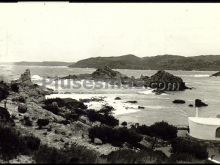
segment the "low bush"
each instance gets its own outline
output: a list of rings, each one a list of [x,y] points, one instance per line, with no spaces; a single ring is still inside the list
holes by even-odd
[[[35,151],[34,157],[33,157],[37,164],[38,163],[45,163],[58,164],[81,163],[96,163],[97,159],[97,154],[93,151],[88,149],[84,146],[79,146],[75,144],[74,143],[71,147],[64,149],[58,149],[51,147],[45,146],[47,145],[42,145],[36,153]]]
[[[0,123],[0,154],[2,157],[2,159],[7,160],[14,158],[20,154],[29,154],[35,150],[37,150],[40,144],[40,140],[38,138],[31,136],[26,135],[26,136],[21,135],[16,129],[4,123]]]
[[[19,87],[17,83],[11,83],[11,90],[14,92],[19,92]]]
[[[89,136],[93,143],[95,138],[99,138],[104,143],[109,143],[113,145],[114,146],[121,146],[126,142],[131,145],[133,146],[137,146],[138,142],[139,142],[142,140],[142,136],[141,136],[135,132],[126,128],[113,128],[106,126],[99,126],[101,127],[96,126],[94,127],[89,129]]]
[[[98,112],[94,110],[87,110],[86,113],[87,111],[87,116],[91,122],[99,121],[100,122],[103,124],[114,127],[115,126],[119,125],[119,120],[114,117],[114,116],[106,114],[101,114]]]
[[[39,127],[40,130],[42,127],[49,125],[47,124],[49,124],[49,120],[47,119],[38,119],[37,123]]]
[[[114,111],[114,108],[111,106],[104,105],[104,106],[97,112],[102,113],[106,115],[112,114],[112,111]]]
[[[1,81],[0,82],[0,101],[3,101],[1,100],[6,99],[9,94],[9,88],[7,84],[5,82]]]
[[[172,148],[172,152],[175,153],[184,153],[193,155],[195,158],[200,159],[207,159],[208,157],[207,146],[198,142],[197,142],[182,138],[175,138],[177,139],[173,140],[171,144]]]
[[[161,121],[163,122],[157,122],[150,126],[143,125],[139,126],[136,127],[136,131],[139,133],[146,135],[160,138],[164,140],[171,140],[177,137],[177,128],[175,126],[171,125],[170,126],[167,122]]]
[[[50,99],[46,99],[44,102],[44,104],[48,106],[49,105],[50,105],[54,102],[56,102],[59,108],[60,107],[65,107],[71,109],[87,109],[87,106],[83,104],[85,103],[78,101],[74,99],[68,98],[63,99],[59,98],[52,98]]]

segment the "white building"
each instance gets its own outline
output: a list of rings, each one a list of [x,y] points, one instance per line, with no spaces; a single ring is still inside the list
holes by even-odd
[[[194,117],[190,117],[188,118],[189,128],[189,132],[190,136],[191,136],[198,139],[207,140],[220,140],[220,118],[210,118]]]

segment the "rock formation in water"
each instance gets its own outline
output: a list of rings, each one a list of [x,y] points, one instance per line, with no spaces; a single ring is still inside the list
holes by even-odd
[[[182,78],[175,76],[165,71],[161,70],[162,71],[159,71],[155,74],[150,77],[146,82],[145,80],[145,86],[158,89],[165,91],[181,91],[189,88],[187,87],[186,87],[184,82],[183,82]]]
[[[103,81],[110,80],[111,83],[118,84],[128,85],[137,87],[144,87],[142,86],[149,87],[155,89],[154,93],[158,94],[162,94],[165,91],[181,91],[189,88],[185,86],[185,84],[182,79],[182,78],[175,76],[165,71],[159,71],[155,74],[150,77],[141,75],[141,77],[139,78],[132,77],[134,76],[129,77],[117,71],[112,70],[110,67],[106,66],[102,68],[99,68],[91,74],[87,74],[71,75],[64,77],[60,78],[63,79],[76,79],[80,80],[85,79],[89,79]]]
[[[209,77],[216,77],[220,76],[220,70],[219,72],[213,74]]]

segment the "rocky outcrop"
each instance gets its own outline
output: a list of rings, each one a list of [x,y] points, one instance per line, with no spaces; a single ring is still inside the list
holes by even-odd
[[[125,77],[124,75],[117,71],[112,70],[110,67],[106,66],[105,67],[97,69],[96,71],[92,73],[92,77],[95,79],[122,79],[120,78]]]
[[[203,102],[199,99],[196,99],[195,102],[195,106],[198,107],[202,107],[207,106],[209,105]]]
[[[213,74],[209,77],[216,77],[220,76],[220,70],[219,72]]]
[[[20,83],[24,84],[25,85],[29,85],[27,86],[33,85],[33,84],[31,80],[31,74],[29,69],[26,69],[24,73],[22,74],[21,75],[19,79]]]
[[[182,78],[175,76],[165,71],[161,70],[155,74],[150,77],[146,82],[145,80],[145,86],[150,87],[155,89],[159,89],[165,91],[181,91],[189,88],[187,87],[186,87],[184,82],[183,82]]]

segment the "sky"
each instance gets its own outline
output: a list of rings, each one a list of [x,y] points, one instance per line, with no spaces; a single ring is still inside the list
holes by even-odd
[[[205,55],[213,54],[220,55],[220,3],[137,3],[79,3],[57,2],[29,2],[27,3],[21,2],[19,3],[0,3],[0,62],[27,61],[60,61],[75,62],[79,60],[91,57],[103,56],[119,56],[129,54],[133,54],[140,57],[168,54],[188,56]]]

